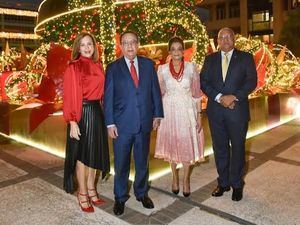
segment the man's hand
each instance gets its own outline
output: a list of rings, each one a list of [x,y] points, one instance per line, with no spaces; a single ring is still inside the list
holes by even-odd
[[[153,130],[158,130],[156,129],[160,126],[161,118],[154,118],[153,123]]]
[[[228,106],[229,107],[227,108],[234,109],[235,105],[235,102],[232,103],[232,104]]]
[[[107,128],[109,137],[113,138],[114,139],[118,137],[118,133],[117,128],[114,124],[113,126]]]
[[[75,138],[76,140],[80,140],[79,136],[81,135],[80,130],[78,126],[77,122],[73,121],[70,121],[70,136],[71,138]]]
[[[220,105],[221,103],[224,107],[228,108],[227,107],[231,109],[233,109],[235,105],[234,100],[235,102],[236,98],[234,95],[222,95],[220,98]]]

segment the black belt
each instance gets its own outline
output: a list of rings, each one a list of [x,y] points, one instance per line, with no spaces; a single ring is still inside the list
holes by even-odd
[[[100,104],[100,100],[83,100],[83,105],[99,105]]]

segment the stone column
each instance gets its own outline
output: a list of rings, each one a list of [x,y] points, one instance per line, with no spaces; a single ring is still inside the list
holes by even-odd
[[[246,0],[240,0],[240,25],[241,35],[247,37],[249,32],[248,27],[248,1]]]
[[[280,36],[280,32],[281,32],[284,22],[284,0],[275,0],[277,1],[273,1],[273,31],[274,37],[273,42],[276,43],[278,42]]]

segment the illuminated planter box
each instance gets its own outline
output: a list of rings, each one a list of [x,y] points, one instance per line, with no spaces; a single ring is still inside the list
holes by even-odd
[[[64,157],[65,153],[66,131],[66,125],[62,115],[51,115],[45,120],[31,133],[29,133],[29,120],[32,109],[27,109],[15,111],[16,106],[2,103],[0,105],[0,132],[7,135],[11,138],[47,151],[59,156]],[[289,94],[277,94],[271,96],[257,97],[250,100],[251,120],[249,126],[248,136],[250,137],[265,131],[283,123],[287,122],[295,117],[294,113],[297,106],[300,107],[300,96]],[[153,179],[163,173],[169,172],[169,166],[167,162],[153,158],[155,145],[156,133],[154,130],[151,135],[150,164],[150,179]],[[210,133],[206,116],[204,113],[203,120],[203,127],[205,135],[205,155],[212,154]],[[111,143],[110,141],[111,158],[111,162],[113,162],[113,156]]]

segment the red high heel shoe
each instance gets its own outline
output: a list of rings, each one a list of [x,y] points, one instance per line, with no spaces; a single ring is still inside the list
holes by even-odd
[[[91,213],[94,212],[94,209],[92,205],[90,205],[89,199],[88,195],[86,194],[82,194],[78,192],[77,196],[78,202],[80,207],[83,212]],[[80,196],[84,196],[86,197],[86,201],[81,201],[79,197]],[[89,203],[88,204],[86,204],[90,206],[84,207],[81,205],[85,203]]]
[[[98,197],[98,194],[96,190],[94,189],[88,189],[88,193],[90,192],[94,192],[94,195],[90,195],[88,196],[93,205],[98,206],[104,204],[105,202],[104,200]],[[98,198],[95,200],[91,199],[93,198],[96,197]]]

